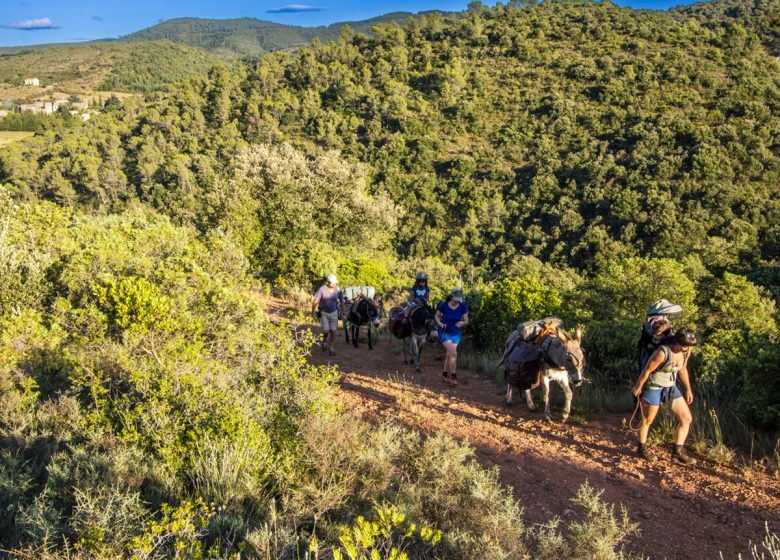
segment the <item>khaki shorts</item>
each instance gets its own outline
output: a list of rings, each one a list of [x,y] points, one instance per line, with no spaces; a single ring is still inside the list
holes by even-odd
[[[338,330],[338,311],[330,312],[321,311],[320,325],[323,331],[334,331]]]

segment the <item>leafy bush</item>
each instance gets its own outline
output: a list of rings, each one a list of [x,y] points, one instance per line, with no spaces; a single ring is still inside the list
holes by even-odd
[[[517,279],[508,278],[492,285],[485,292],[474,321],[479,323],[479,343],[481,348],[490,349],[498,349],[502,348],[510,332],[521,322],[538,319],[559,313],[563,299],[554,287],[544,284],[538,279],[532,276],[524,276]]]
[[[567,523],[566,536],[559,530],[560,519],[555,519],[535,532],[535,552],[534,557],[543,560],[559,558],[570,558],[578,560],[620,560],[632,557],[621,550],[628,537],[638,532],[638,525],[630,521],[626,509],[621,507],[620,515],[616,517],[614,506],[604,503],[601,498],[603,491],[596,491],[586,482],[580,486],[572,502],[582,510],[582,516]]]
[[[351,527],[344,527],[339,538],[341,546],[332,549],[334,560],[370,560],[383,557],[388,560],[409,560],[409,549],[412,553],[412,558],[420,559],[431,557],[430,550],[436,547],[442,537],[441,531],[423,527],[419,528],[413,523],[408,522],[405,515],[388,507],[375,507],[375,521],[369,521],[359,515]]]
[[[363,286],[369,285],[381,289],[384,287],[389,277],[387,270],[381,263],[376,260],[368,258],[361,258],[350,261],[341,259],[338,266],[338,271],[339,283],[343,286],[348,286],[352,285]]]
[[[600,386],[605,386],[613,390],[627,390],[639,378],[639,369],[637,353],[637,345],[641,331],[642,325],[641,321],[629,319],[617,319],[589,322],[585,331],[583,344],[587,350],[588,367],[594,382]]]
[[[647,310],[652,303],[663,298],[682,306],[684,314],[677,322],[689,321],[696,318],[698,309],[696,303],[696,289],[694,284],[686,275],[684,266],[672,259],[634,257],[609,261],[591,279],[580,288],[580,317],[591,315],[594,320],[610,320],[614,318],[627,318],[644,319]]]

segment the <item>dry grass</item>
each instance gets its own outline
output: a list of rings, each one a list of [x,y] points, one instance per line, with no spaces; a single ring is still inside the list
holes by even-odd
[[[2,146],[22,139],[33,135],[33,132],[19,131],[0,131],[0,146]]]

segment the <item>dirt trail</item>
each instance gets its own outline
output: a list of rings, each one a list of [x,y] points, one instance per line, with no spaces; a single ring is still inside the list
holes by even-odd
[[[580,484],[586,480],[603,491],[606,501],[626,506],[631,519],[641,524],[641,535],[630,542],[629,549],[653,558],[716,559],[721,550],[726,559],[735,559],[738,553],[747,554],[749,540],[756,542],[762,539],[766,522],[774,532],[780,531],[780,481],[761,473],[744,474],[733,468],[716,466],[701,460],[693,469],[671,464],[668,449],[656,447],[654,462],[642,465],[634,456],[634,436],[623,424],[624,415],[605,415],[588,421],[565,424],[546,422],[542,414],[529,412],[519,398],[513,407],[504,407],[501,387],[471,372],[459,370],[460,385],[454,388],[442,384],[440,350],[427,345],[423,351],[423,372],[415,375],[413,367],[404,365],[399,343],[383,337],[371,353],[364,342],[358,349],[346,345],[342,335],[338,341],[336,357],[329,357],[315,348],[311,357],[312,363],[336,365],[342,373],[339,392],[346,405],[371,421],[389,419],[424,432],[442,431],[474,445],[478,460],[486,466],[498,465],[503,482],[513,487],[528,523],[543,523],[555,515],[565,517],[572,514],[570,499]],[[542,397],[535,395],[537,405]]]

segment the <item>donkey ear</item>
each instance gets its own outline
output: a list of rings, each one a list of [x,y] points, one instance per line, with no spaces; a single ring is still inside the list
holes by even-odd
[[[582,340],[583,325],[579,324],[576,326],[575,333],[575,337],[574,337],[577,342],[581,342]]]

